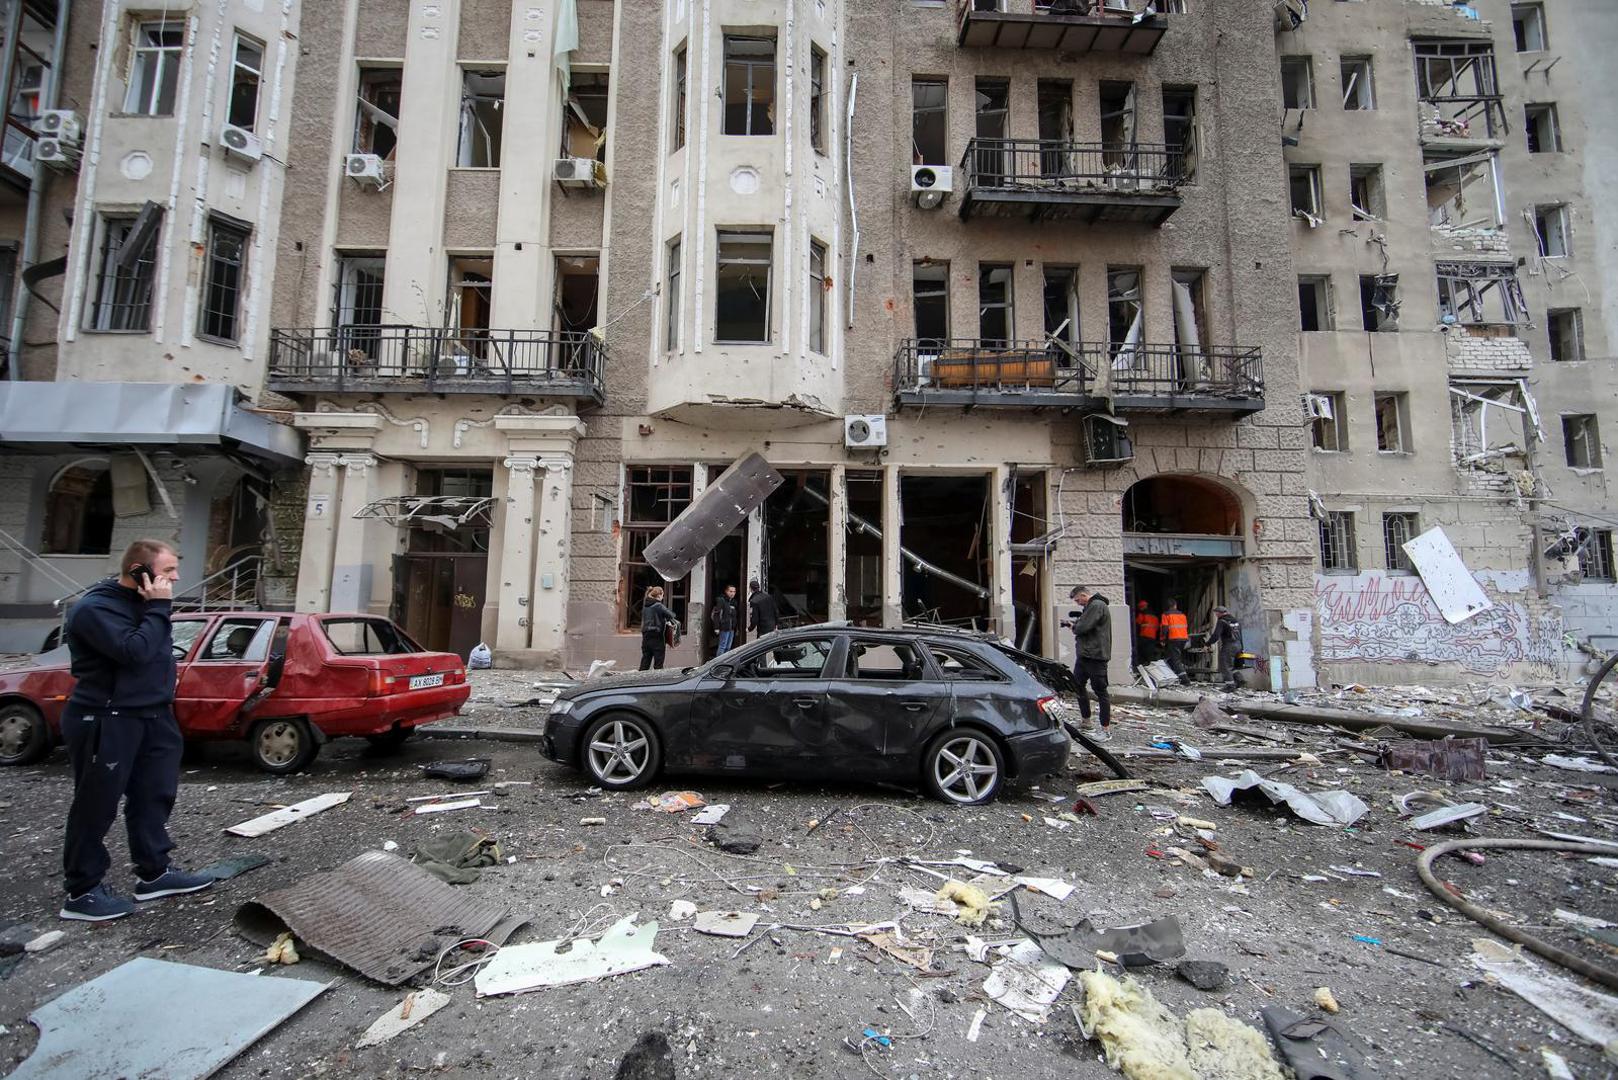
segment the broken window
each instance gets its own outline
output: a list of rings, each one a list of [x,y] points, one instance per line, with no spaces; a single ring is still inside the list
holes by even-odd
[[[1615,563],[1614,550],[1614,533],[1612,529],[1580,527],[1576,530],[1581,542],[1578,554],[1581,575],[1585,581],[1611,582],[1618,579],[1618,567]]]
[[[625,513],[621,528],[624,543],[619,586],[620,630],[632,630],[639,626],[646,590],[652,586],[664,587],[667,594],[664,601],[684,624],[689,590],[689,576],[667,583],[644,559],[644,550],[692,501],[692,470],[690,466],[651,465],[627,467]]]
[[[505,73],[501,71],[469,71],[463,73],[460,104],[459,137],[456,166],[473,168],[499,168],[505,84]]]
[[[1314,96],[1312,60],[1309,56],[1283,56],[1280,61],[1283,105],[1285,109],[1314,109]]]
[[[987,186],[999,186],[1011,168],[1007,146],[1009,106],[1009,83],[1002,79],[977,79],[975,83],[975,134],[978,144],[974,167],[977,183]]]
[[[254,130],[258,111],[263,62],[263,45],[239,34],[234,39],[230,95],[226,123],[250,131]]]
[[[949,321],[948,271],[949,263],[924,261],[913,263],[913,286],[914,332],[918,341],[936,348],[950,338]]]
[[[718,233],[716,300],[716,340],[720,342],[749,343],[768,343],[770,339],[770,323],[773,246],[772,233],[765,231],[722,230]]]
[[[1582,312],[1578,309],[1550,310],[1547,314],[1547,326],[1550,356],[1553,361],[1579,361],[1585,359],[1582,335]]]
[[[1038,137],[1040,141],[1040,174],[1045,177],[1058,178],[1071,175],[1077,169],[1071,162],[1073,133],[1072,82],[1041,79],[1037,85],[1037,109]]]
[[[1499,473],[1509,473],[1521,468],[1526,461],[1530,431],[1538,438],[1538,422],[1534,404],[1523,379],[1501,378],[1451,381],[1450,388],[1452,415],[1452,440],[1457,466],[1470,469],[1486,469]]]
[[[110,216],[103,219],[99,270],[94,281],[94,301],[90,309],[87,329],[102,331],[149,331],[157,245],[162,223],[162,211],[150,202],[139,216]]]
[[[1352,214],[1355,220],[1369,220],[1380,221],[1386,218],[1386,202],[1383,167],[1378,164],[1355,164],[1350,166],[1350,198]]]
[[[1174,308],[1175,340],[1180,367],[1179,375],[1183,378],[1211,378],[1214,372],[1203,370],[1205,356],[1204,347],[1208,342],[1205,285],[1207,275],[1204,269],[1175,268],[1171,272],[1171,289]]]
[[[1075,362],[1073,351],[1079,341],[1079,315],[1078,272],[1076,268],[1046,265],[1043,270],[1043,329],[1047,340],[1065,343],[1069,348],[1055,348],[1053,354],[1059,366],[1072,366]]]
[[[1344,511],[1328,511],[1324,520],[1319,523],[1322,570],[1328,573],[1357,573],[1353,513]]]
[[[1545,17],[1543,3],[1517,3],[1511,6],[1511,12],[1516,51],[1520,53],[1540,51],[1546,49]]]
[[[606,161],[607,120],[610,91],[610,75],[606,72],[573,71],[563,111],[563,135],[562,156]]]
[[[1198,137],[1195,87],[1165,87],[1162,92],[1164,135],[1168,153],[1168,176],[1190,180],[1194,178],[1198,161]]]
[[[1408,393],[1379,393],[1374,396],[1374,403],[1378,451],[1386,453],[1408,453],[1410,449],[1406,434],[1409,426],[1408,407]]]
[[[598,324],[598,309],[600,257],[593,255],[560,255],[556,257],[554,277],[555,281],[554,320],[555,329],[564,336],[564,340],[577,347],[583,344],[582,338]]]
[[[1378,275],[1361,275],[1359,279],[1363,329],[1368,331],[1389,332],[1398,330],[1399,301],[1397,293],[1398,275],[1382,274]]]
[[[826,76],[826,54],[817,47],[812,46],[810,63],[810,140],[812,149],[821,154],[825,154],[826,122],[825,82]]]
[[[672,352],[680,347],[681,300],[680,290],[681,276],[681,239],[675,238],[667,247],[667,260],[665,296],[665,315],[666,319],[665,348]]]
[[[449,263],[445,324],[447,332],[442,359],[448,362],[459,373],[470,372],[473,359],[482,360],[487,359],[491,313],[493,259],[487,255],[472,256],[450,256]]]
[[[1289,165],[1289,182],[1292,213],[1305,221],[1312,227],[1317,226],[1324,218],[1321,170],[1320,165],[1304,164]]]
[[[808,346],[810,351],[817,354],[826,354],[826,313],[828,288],[830,281],[826,273],[827,250],[825,244],[812,239],[809,246],[809,269],[807,286],[809,307]]]
[[[185,19],[182,14],[172,19],[139,22],[134,25],[131,64],[123,111],[130,114],[152,116],[172,116],[174,111],[185,31]]]
[[[1436,121],[1442,133],[1463,138],[1493,138],[1505,124],[1492,44],[1473,40],[1417,40],[1413,44],[1419,98],[1437,109]]]
[[[948,84],[944,78],[912,78],[912,130],[913,152],[912,163],[916,165],[937,165],[948,164],[947,94]]]
[[[1299,275],[1298,288],[1300,319],[1300,330],[1307,332],[1326,331],[1334,329],[1334,317],[1331,282],[1328,275]]]
[[[236,342],[239,337],[239,308],[244,285],[245,253],[250,233],[248,229],[236,223],[213,217],[209,222],[199,332],[203,336],[227,342]]]
[[[683,42],[674,55],[673,76],[674,85],[673,102],[673,116],[671,120],[672,141],[672,150],[677,151],[683,148],[686,142],[686,124],[688,85],[688,48]]]
[[[1562,152],[1563,148],[1556,105],[1551,103],[1525,105],[1525,127],[1528,150],[1530,154]]]
[[[1109,349],[1114,369],[1122,370],[1134,366],[1138,350],[1142,342],[1144,309],[1141,285],[1142,273],[1140,267],[1122,268],[1109,267],[1107,272],[1108,292],[1108,319]]]
[[[1424,154],[1424,174],[1430,225],[1436,228],[1461,229],[1498,229],[1504,225],[1504,211],[1501,194],[1498,151],[1490,150],[1473,153],[1456,153],[1429,149]]]
[[[44,554],[80,555],[110,555],[116,517],[114,508],[111,472],[105,459],[93,464],[78,464],[65,469],[52,481],[47,497],[40,552]]]
[[[1383,514],[1383,533],[1386,567],[1391,573],[1413,573],[1415,568],[1403,545],[1419,535],[1419,519],[1417,514],[1412,512],[1389,512]]]
[[[1371,110],[1375,108],[1372,58],[1365,56],[1343,56],[1340,63],[1340,74],[1343,91],[1342,105],[1344,110],[1353,111]]]
[[[1307,410],[1311,417],[1312,444],[1315,449],[1327,452],[1342,452],[1348,450],[1348,440],[1346,406],[1346,395],[1342,392],[1315,392],[1308,395]]]
[[[1102,81],[1099,86],[1099,106],[1101,139],[1105,149],[1124,156],[1133,148],[1138,138],[1134,83],[1127,82]],[[1118,164],[1126,163],[1121,155]]]
[[[1539,256],[1546,258],[1561,258],[1570,255],[1567,205],[1563,204],[1535,206],[1533,210],[1533,219]]]
[[[382,323],[382,301],[385,276],[385,257],[379,254],[348,254],[338,256],[333,314],[334,325],[339,328],[362,327],[379,327]]]
[[[352,152],[358,154],[373,154],[385,159],[391,159],[396,149],[401,108],[402,74],[398,68],[362,68],[359,75],[354,142]]]
[[[979,264],[979,343],[985,348],[1006,348],[1013,337],[1013,267],[1008,264]]]
[[[1513,263],[1462,263],[1440,262],[1437,266],[1440,320],[1447,324],[1513,326],[1527,321],[1527,308]]]
[[[1602,455],[1596,416],[1592,414],[1562,416],[1562,423],[1566,461],[1569,468],[1590,469],[1602,468]]]
[[[772,37],[727,36],[724,40],[724,135],[768,136],[774,134],[776,67],[776,40]]]

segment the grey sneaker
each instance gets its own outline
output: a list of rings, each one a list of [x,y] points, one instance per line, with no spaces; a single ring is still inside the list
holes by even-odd
[[[65,920],[96,922],[109,921],[127,916],[135,912],[135,906],[130,900],[112,893],[103,885],[99,885],[76,897],[70,896],[59,911],[59,917]]]
[[[1110,726],[1101,726],[1096,730],[1089,733],[1089,738],[1097,742],[1108,742],[1112,738]]]
[[[186,872],[170,868],[153,880],[149,881],[138,879],[134,895],[135,901],[148,901],[170,896],[198,892],[211,886],[216,880],[210,876]]]

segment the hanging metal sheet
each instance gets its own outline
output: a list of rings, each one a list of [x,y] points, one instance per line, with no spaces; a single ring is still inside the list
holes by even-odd
[[[1456,551],[1441,527],[1435,527],[1402,545],[1439,610],[1450,624],[1459,623],[1493,606]]]
[[[674,581],[684,576],[755,510],[783,483],[783,477],[757,452],[732,465],[697,498],[644,549],[643,557],[665,581]]]

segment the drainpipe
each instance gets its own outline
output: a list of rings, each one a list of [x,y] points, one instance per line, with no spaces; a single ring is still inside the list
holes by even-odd
[[[20,359],[25,329],[29,291],[23,284],[23,272],[38,260],[44,193],[43,166],[36,161],[29,186],[22,248],[17,265],[9,340],[7,350],[6,377],[13,382],[20,379]],[[54,109],[57,105],[71,0],[58,0],[49,72],[41,97],[41,109]],[[4,70],[0,70],[0,87],[8,87],[15,55],[17,26],[20,21],[21,4],[13,6],[14,21],[8,31],[7,41],[12,44],[5,56]]]

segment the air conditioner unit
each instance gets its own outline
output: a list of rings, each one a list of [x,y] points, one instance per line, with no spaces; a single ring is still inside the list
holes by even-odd
[[[345,160],[345,175],[363,186],[382,188],[386,183],[382,158],[374,154],[348,154]]]
[[[227,154],[251,163],[259,161],[263,155],[263,148],[260,140],[254,133],[236,126],[227,124],[221,129],[220,142]]]
[[[76,144],[67,144],[56,138],[42,137],[36,143],[34,153],[35,162],[63,171],[73,171],[77,169],[80,157]]]
[[[941,204],[946,196],[953,191],[953,176],[952,167],[936,165],[912,166],[911,194],[915,197],[918,206],[925,209],[935,208]]]
[[[596,188],[601,186],[597,177],[597,163],[593,158],[565,157],[556,160],[554,168],[555,179],[564,187],[585,188]]]
[[[1327,395],[1315,394],[1303,394],[1303,406],[1306,417],[1310,419],[1317,419],[1334,420],[1334,409],[1331,397]]]
[[[44,137],[55,139],[65,145],[76,147],[82,142],[82,126],[77,113],[73,110],[53,109],[42,111],[36,125],[38,131]]]
[[[887,446],[886,416],[879,414],[845,416],[845,446],[849,448],[874,448]]]
[[[1086,465],[1096,468],[1108,468],[1118,466],[1133,460],[1134,456],[1132,442],[1128,434],[1126,422],[1102,413],[1095,413],[1085,416],[1082,423]]]

